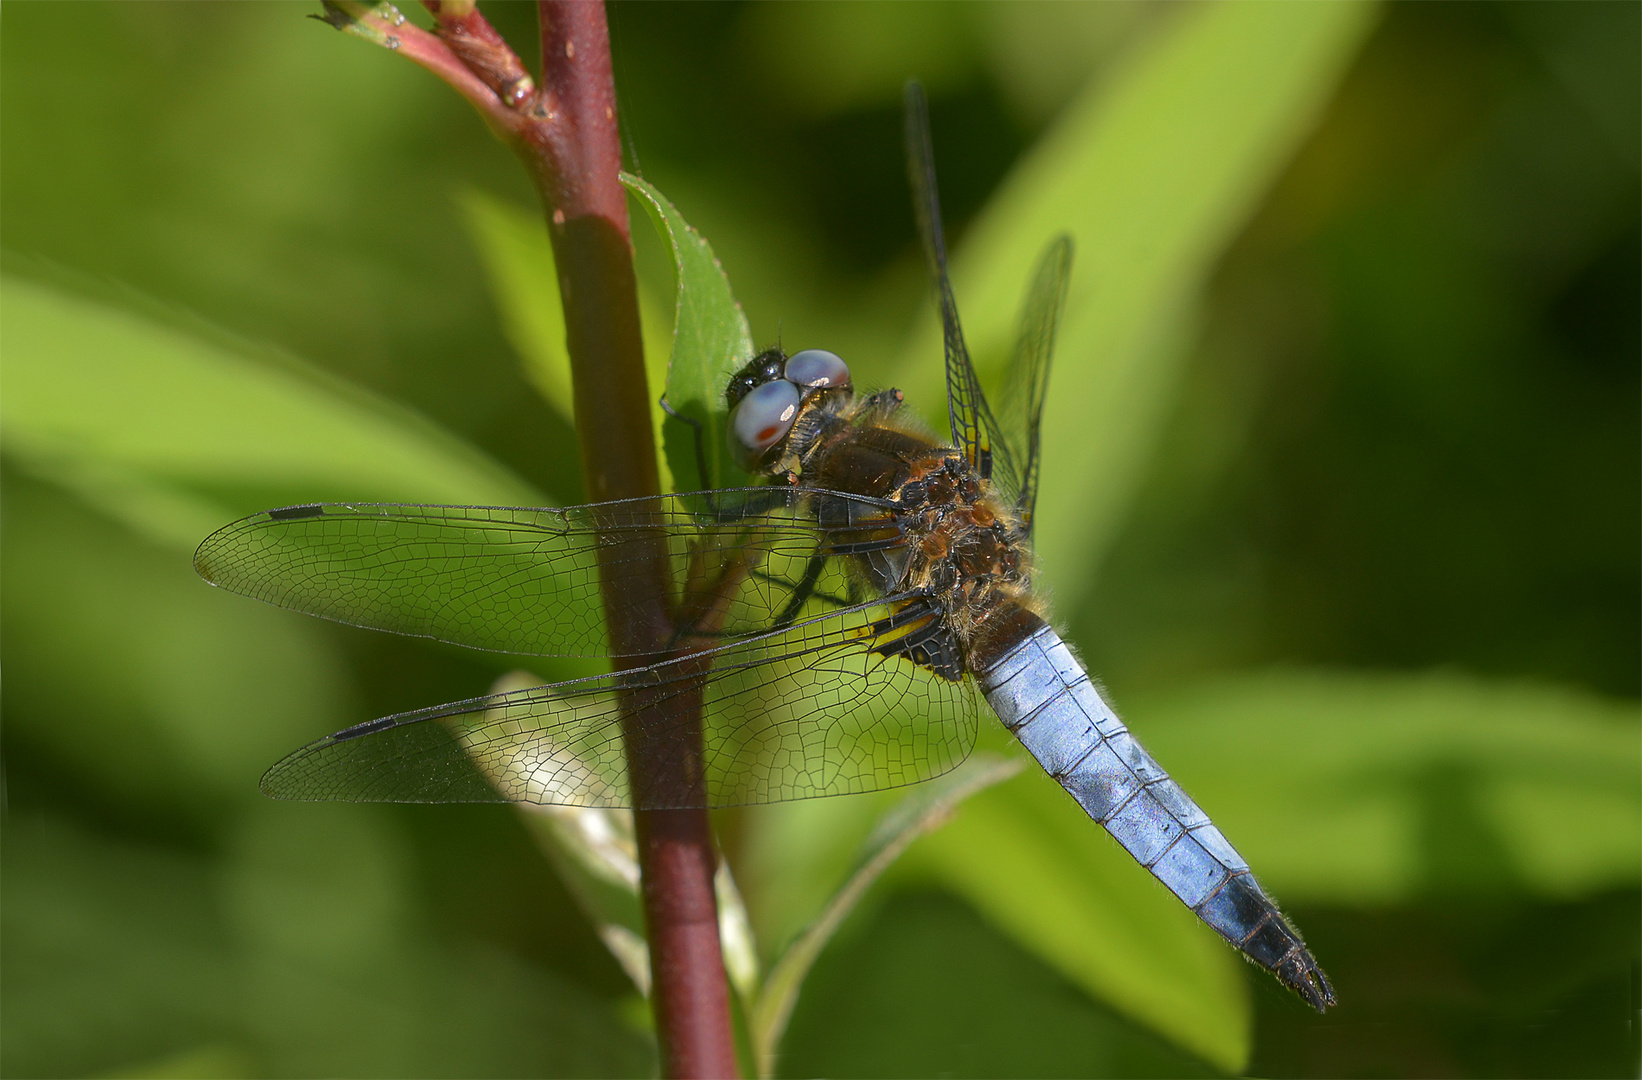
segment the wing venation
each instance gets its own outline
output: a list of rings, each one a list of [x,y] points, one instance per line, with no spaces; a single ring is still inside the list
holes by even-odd
[[[715,574],[738,576],[713,612],[712,636],[726,638],[766,631],[777,614],[795,608],[794,593],[818,556],[833,564],[832,530],[818,524],[808,509],[812,491],[761,487],[561,508],[364,504],[318,504],[254,514],[213,533],[196,551],[195,569],[211,583],[268,603],[349,624],[519,655],[595,657],[610,656],[599,569],[621,573],[624,565],[666,565],[669,603],[678,614],[680,635],[690,633],[690,601]],[[829,577],[804,586],[808,592],[831,596],[846,592],[843,567],[828,566]],[[873,513],[882,513],[876,502],[828,492],[828,499],[858,502]]]
[[[263,791],[278,798],[418,802],[516,801],[587,806],[662,808],[741,805],[871,791],[920,782],[960,765],[973,746],[981,705],[971,681],[942,677],[904,657],[877,652],[874,629],[894,606],[918,601],[893,598],[811,618],[778,631],[644,668],[484,697],[390,717],[322,739],[282,760],[263,778]],[[651,761],[693,760],[692,746],[704,746],[699,768],[632,772],[624,747],[624,722],[640,735]]]

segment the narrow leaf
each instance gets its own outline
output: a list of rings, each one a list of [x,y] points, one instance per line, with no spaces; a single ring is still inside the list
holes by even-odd
[[[1447,672],[1416,676],[1280,671],[1221,680],[1135,703],[1134,716],[1144,718],[1146,744],[1215,818],[1281,898],[1342,903],[1398,903],[1432,891],[1529,892],[1555,899],[1578,898],[1604,888],[1634,886],[1642,877],[1642,730],[1636,703],[1606,700],[1579,690],[1528,683],[1491,682]]]
[[[1605,887],[1634,885],[1642,875],[1642,731],[1635,706],[1554,688],[1485,682],[1449,674],[1420,676],[1277,672],[1220,680],[1133,703],[1125,712],[1137,737],[1212,817],[1278,899],[1382,906],[1435,891],[1521,891],[1568,899]],[[1250,1044],[1241,959],[1128,856],[1045,775],[1031,774],[976,798],[961,818],[917,848],[896,872],[933,878],[965,897],[1011,936],[1099,998],[1228,1071],[1241,1069]]]
[[[629,810],[518,804],[529,827],[606,946],[642,995],[650,992],[650,963],[639,891],[640,881],[632,814]],[[726,862],[721,861],[715,874],[721,948],[729,980],[745,1000],[751,1000],[758,987],[757,952],[747,911]]]
[[[875,880],[919,837],[938,828],[952,817],[959,803],[982,790],[1015,775],[1022,766],[1022,761],[978,754],[952,773],[916,788],[883,816],[861,849],[854,870],[813,923],[791,943],[769,973],[751,1015],[752,1035],[761,1077],[773,1076],[775,1055],[803,983],[820,952]]]
[[[1064,612],[1072,609],[1089,585],[1173,399],[1190,339],[1195,298],[1212,267],[1311,126],[1374,18],[1372,5],[1242,3],[1184,7],[1118,70],[1093,82],[1021,163],[970,231],[952,267],[956,294],[971,349],[984,375],[1000,373],[1006,359],[1017,306],[1038,250],[1056,232],[1071,231],[1078,254],[1061,330],[1043,429],[1044,463],[1036,531],[1038,552]],[[895,381],[927,416],[940,416],[939,339],[932,320],[926,320]],[[937,112],[937,158],[944,141]]]
[[[625,810],[518,804],[530,830],[606,946],[642,994],[648,995],[650,987],[649,957],[645,942],[643,915],[638,895],[639,873],[631,813]]]
[[[14,463],[65,486],[130,525],[169,545],[190,550],[205,534],[232,518],[271,505],[329,499],[541,505],[542,497],[523,481],[424,419],[280,355],[201,328],[187,329],[107,303],[8,276],[0,293],[0,345],[6,360],[0,407],[0,446]]]
[[[897,880],[936,881],[963,897],[1003,931],[1087,992],[1222,1069],[1239,1072],[1251,1048],[1250,1013],[1241,959],[1210,931],[1198,933],[1196,918],[1109,838],[1051,778],[1029,762],[1024,776],[977,796],[959,819],[918,846],[896,871]]]
[[[341,31],[383,48],[398,48],[393,32],[404,25],[405,19],[393,4],[384,0],[374,4],[353,0],[322,0],[323,14],[311,16]]]
[[[191,821],[209,833],[222,827],[234,808],[261,802],[255,779],[268,764],[294,746],[358,719],[352,678],[333,637],[316,620],[304,620],[203,586],[183,551],[142,542],[68,492],[14,473],[7,478],[4,495],[4,560],[0,564],[0,591],[5,597],[6,720],[8,737],[132,814]]]
[[[667,397],[671,407],[699,425],[700,443],[708,474],[699,487],[745,484],[746,478],[729,461],[724,439],[726,410],[723,393],[730,376],[754,354],[749,326],[711,247],[655,188],[640,178],[623,173],[623,181],[638,198],[673,253],[677,282],[674,334],[667,379]],[[697,439],[689,423],[673,421],[666,424],[664,445],[668,462],[682,489],[692,489],[701,470],[696,460]]]

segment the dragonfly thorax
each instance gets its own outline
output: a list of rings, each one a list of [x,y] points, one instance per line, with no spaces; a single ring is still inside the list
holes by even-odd
[[[871,590],[884,595],[916,596],[918,605],[938,615],[939,629],[931,625],[925,636],[930,657],[968,657],[975,635],[1006,611],[1035,607],[1027,581],[1030,557],[1020,518],[961,454],[907,425],[894,410],[899,398],[875,395],[860,400],[812,448],[799,484],[816,490],[815,511],[833,538],[834,553],[849,557]],[[841,493],[877,502],[883,509],[875,513],[831,494]],[[943,675],[939,663],[927,665]]]
[[[1000,502],[991,488],[960,455],[945,450],[945,456],[916,463],[912,476],[896,492],[910,552],[901,587],[922,591],[938,600],[966,655],[979,628],[997,618],[1005,610],[1036,607],[1029,590],[1030,556],[1018,516]]]

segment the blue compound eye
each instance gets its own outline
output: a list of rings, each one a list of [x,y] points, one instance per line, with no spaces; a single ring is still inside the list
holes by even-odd
[[[798,352],[787,360],[784,373],[785,378],[803,388],[832,387],[847,386],[850,382],[850,374],[847,365],[838,355],[825,350],[811,349]]]
[[[784,379],[779,379],[754,388],[738,404],[729,421],[731,448],[744,466],[753,462],[787,435],[798,412],[800,393],[794,384]]]

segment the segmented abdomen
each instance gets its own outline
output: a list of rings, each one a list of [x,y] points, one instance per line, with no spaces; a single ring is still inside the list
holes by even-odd
[[[1044,624],[976,677],[999,718],[1045,768],[1098,823],[1198,916],[1321,1011],[1334,1002],[1331,986],[1298,935],[1257,883],[1246,863],[1207,816],[1140,746],[1101,697],[1085,670],[1053,629]]]

